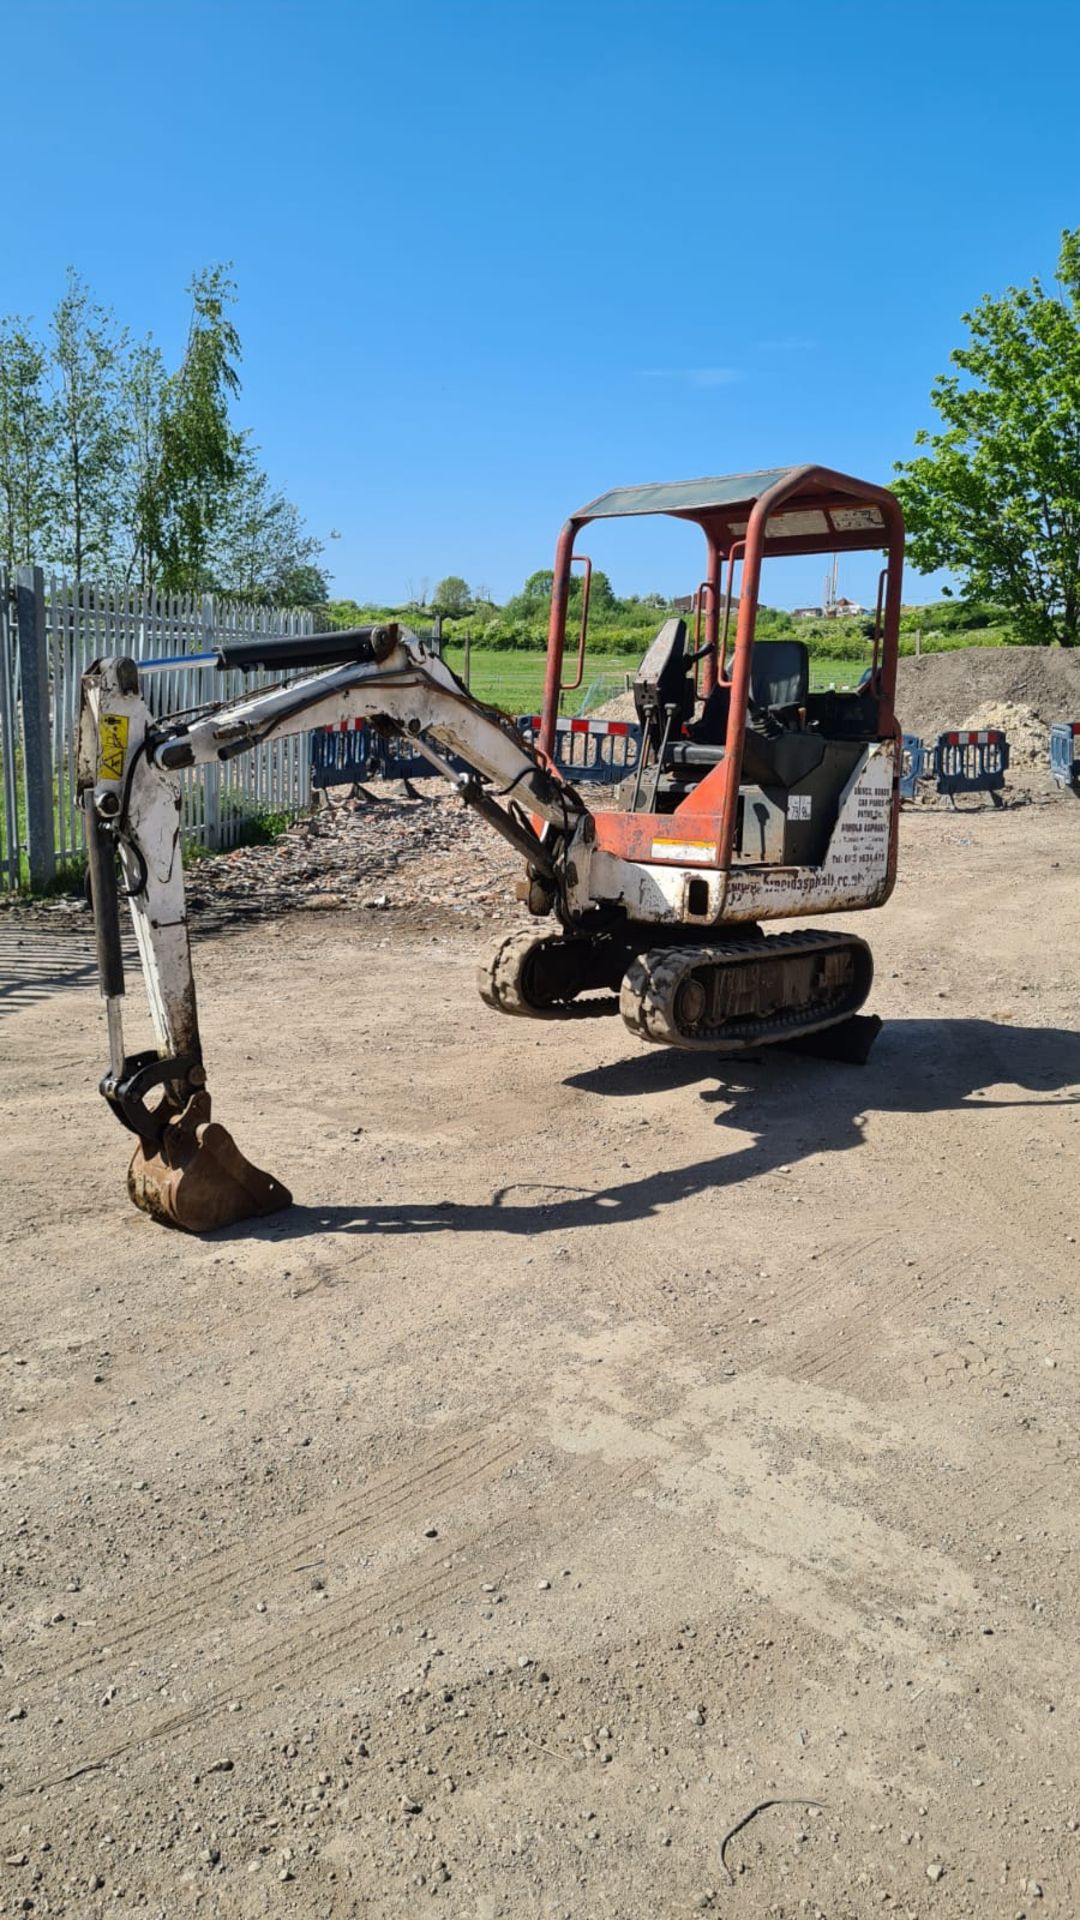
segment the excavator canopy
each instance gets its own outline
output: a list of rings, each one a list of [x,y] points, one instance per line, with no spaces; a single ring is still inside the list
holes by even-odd
[[[887,516],[894,503],[873,485],[812,466],[795,467],[620,488],[602,494],[570,516],[575,526],[606,518],[660,514],[683,518],[700,524],[723,550],[746,535],[749,514],[758,499],[778,486],[794,486],[766,523],[765,556],[880,548],[887,544]]]

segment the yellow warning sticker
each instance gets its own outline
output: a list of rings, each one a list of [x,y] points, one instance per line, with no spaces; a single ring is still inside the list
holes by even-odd
[[[102,780],[119,781],[123,779],[130,719],[127,715],[102,713],[100,717],[99,738],[98,777]]]

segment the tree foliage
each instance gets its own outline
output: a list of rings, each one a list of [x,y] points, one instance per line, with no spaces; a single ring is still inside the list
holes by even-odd
[[[212,576],[241,598],[279,606],[316,606],[327,602],[327,577],[318,562],[322,544],[305,530],[297,507],[272,485],[257,463],[254,450],[244,441],[237,452],[237,469],[228,493],[225,512],[213,541]]]
[[[33,338],[27,322],[16,316],[0,321],[0,547],[0,556],[9,567],[35,560],[42,542],[47,540],[52,517],[54,477],[51,458],[55,443],[55,424],[45,383],[46,357],[44,350]]]
[[[161,461],[161,432],[167,376],[163,356],[150,337],[132,350],[122,371],[122,413],[125,455],[121,485],[121,524],[126,534],[126,551],[120,559],[124,579],[145,587],[153,584],[156,553],[149,543],[157,518],[150,510],[153,485]]]
[[[54,386],[55,480],[52,503],[54,522],[50,545],[57,560],[80,579],[88,569],[107,567],[114,551],[121,518],[125,438],[122,405],[121,371],[126,344],[109,313],[95,303],[80,276],[69,267],[66,290],[53,314],[51,363]]]
[[[196,274],[190,286],[191,317],[183,359],[172,373],[151,337],[134,344],[71,269],[46,342],[36,339],[29,322],[16,318],[0,321],[0,559],[9,565],[32,561],[63,568],[85,578],[118,578],[170,592],[215,590],[278,605],[319,605],[327,599],[327,578],[318,563],[322,543],[306,531],[297,509],[261,470],[248,436],[232,420],[239,387],[240,340],[231,314],[236,291],[226,268],[215,265]]]
[[[468,584],[462,577],[450,575],[437,584],[432,600],[432,608],[445,616],[460,618],[469,612],[472,606],[472,597]]]
[[[137,504],[141,541],[157,584],[171,592],[197,591],[210,584],[212,543],[228,511],[231,494],[239,475],[242,442],[230,419],[230,400],[239,392],[240,339],[228,312],[236,291],[225,270],[217,266],[196,276],[190,287],[193,311],[183,363],[166,383],[161,399],[156,461],[147,474]]]
[[[1036,277],[1029,286],[986,297],[964,319],[970,341],[950,356],[956,372],[943,374],[934,383],[930,399],[942,421],[942,430],[917,433],[916,446],[927,450],[899,466],[896,487],[908,522],[910,555],[923,572],[946,566],[961,576],[967,596],[996,601],[1006,608],[1020,637],[1031,644],[1080,643],[1080,230],[1063,234],[1057,273],[1059,295],[1048,294]]]

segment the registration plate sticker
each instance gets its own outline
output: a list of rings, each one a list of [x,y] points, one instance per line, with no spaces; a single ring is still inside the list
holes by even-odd
[[[122,714],[101,713],[99,731],[98,776],[100,780],[119,781],[123,780],[129,729],[129,716]]]

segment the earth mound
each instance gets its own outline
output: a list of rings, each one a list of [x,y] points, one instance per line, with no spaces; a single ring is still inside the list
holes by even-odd
[[[896,703],[903,730],[920,735],[929,745],[943,729],[1005,726],[1015,760],[1045,766],[1048,758],[1048,730],[1054,722],[1080,716],[1080,659],[1069,650],[1027,647],[968,648],[900,659]]]

